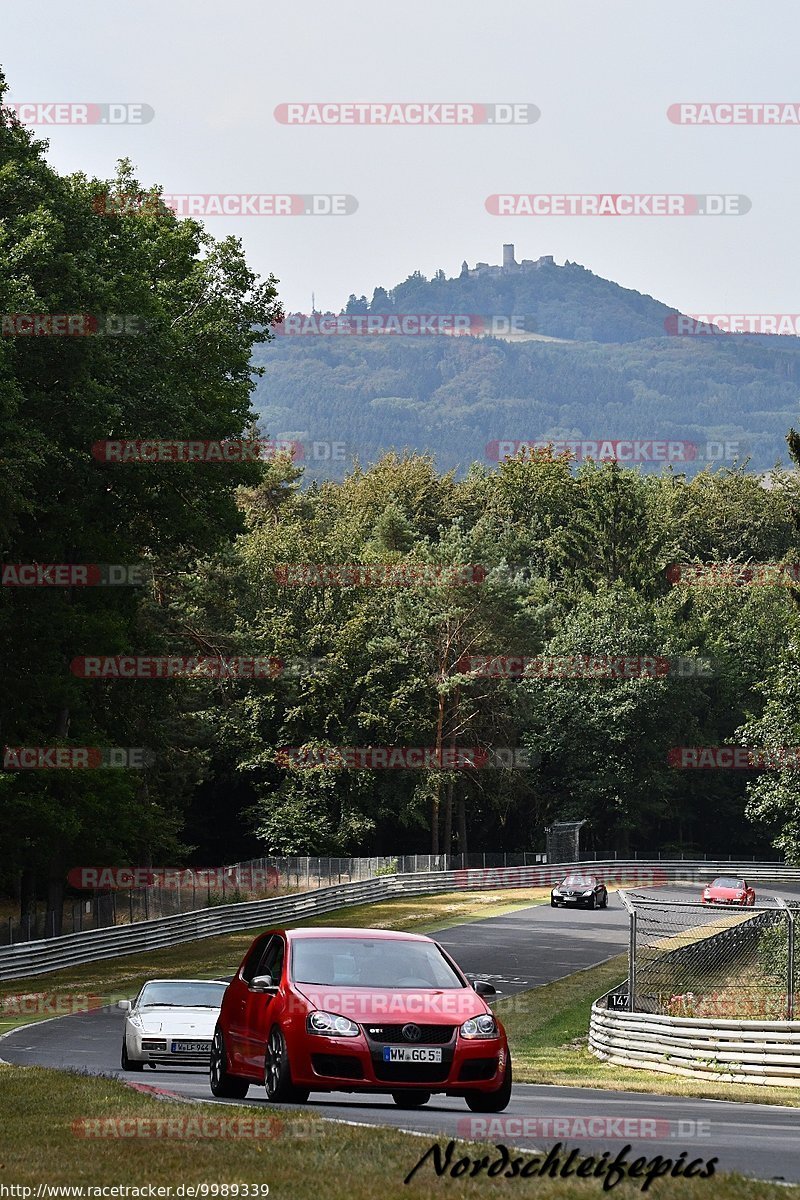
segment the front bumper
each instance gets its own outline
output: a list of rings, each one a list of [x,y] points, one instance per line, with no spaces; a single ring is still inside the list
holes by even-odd
[[[195,1051],[172,1050],[172,1043],[191,1040],[197,1042],[207,1039],[168,1038],[145,1034],[139,1037],[127,1039],[128,1057],[135,1061],[178,1068],[183,1065],[208,1067],[211,1049],[211,1038],[207,1040],[207,1050],[201,1052]]]
[[[384,1046],[397,1046],[397,1042],[380,1041],[363,1032],[357,1039],[307,1035],[299,1047],[290,1049],[293,1083],[316,1091],[390,1092],[417,1089],[461,1095],[469,1091],[496,1091],[503,1081],[508,1050],[505,1038],[465,1039],[455,1033],[449,1042],[434,1045],[443,1052],[441,1063],[391,1063],[383,1061]],[[423,1042],[417,1048],[433,1047],[433,1042]]]

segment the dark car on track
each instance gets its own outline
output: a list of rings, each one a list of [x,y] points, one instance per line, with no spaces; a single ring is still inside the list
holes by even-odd
[[[268,1102],[304,1103],[311,1092],[389,1093],[402,1108],[420,1108],[434,1092],[462,1097],[474,1112],[500,1112],[508,1105],[511,1093],[511,1063],[505,1031],[483,998],[496,992],[492,985],[477,979],[473,985],[437,942],[420,935],[369,929],[307,928],[264,932],[253,942],[224,997],[211,1049],[210,1084],[215,1097],[243,1098],[251,1085],[264,1086]]]
[[[595,875],[569,875],[557,886],[551,890],[551,907],[565,907],[608,908],[608,895],[606,887]]]

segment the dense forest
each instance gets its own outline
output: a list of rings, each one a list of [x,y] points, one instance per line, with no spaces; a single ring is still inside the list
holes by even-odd
[[[558,818],[586,818],[588,844],[598,849],[759,854],[773,846],[800,860],[800,811],[794,770],[688,770],[675,767],[675,747],[735,745],[772,750],[800,745],[797,586],[732,586],[729,577],[704,588],[675,578],[674,563],[800,561],[799,475],[779,473],[768,490],[743,468],[651,474],[540,451],[497,464],[470,463],[459,447],[498,434],[498,387],[525,434],[564,396],[575,425],[585,398],[647,436],[668,429],[656,381],[669,378],[687,419],[715,412],[719,427],[758,429],[782,440],[797,420],[793,342],[778,350],[740,340],[695,344],[667,338],[601,346],[429,340],[288,346],[265,332],[281,317],[275,280],[255,278],[236,239],[213,240],[199,225],[153,203],[138,211],[117,201],[143,190],[127,162],[112,181],[60,176],[46,164],[43,146],[10,115],[0,116],[0,294],[7,313],[134,313],[147,335],[0,338],[0,410],[3,429],[0,534],[4,564],[135,564],[146,582],[140,586],[16,586],[13,571],[0,591],[0,645],[5,666],[0,712],[5,768],[0,774],[0,890],[21,892],[23,906],[46,887],[54,911],[69,868],[81,863],[216,863],[256,853],[359,853],[542,848],[544,826]],[[309,482],[292,461],[99,463],[91,448],[102,439],[234,439],[254,433],[254,383],[296,426],[313,392],[320,421],[349,412],[366,460],[337,481]],[[198,671],[173,679],[86,678],[73,664],[87,656],[266,657],[281,665],[254,679]],[[149,755],[142,769],[18,770],[5,747],[144,747]],[[481,672],[472,659],[657,658],[666,671],[577,678],[537,672]],[[335,757],[339,747],[472,748],[478,767],[353,768]],[[396,429],[425,444],[435,435],[466,469],[450,472],[423,452],[370,454],[381,440],[401,442]],[[496,759],[498,749],[517,754],[515,767]],[[788,435],[793,460],[800,463],[800,439]],[[532,408],[533,379],[543,398]]]

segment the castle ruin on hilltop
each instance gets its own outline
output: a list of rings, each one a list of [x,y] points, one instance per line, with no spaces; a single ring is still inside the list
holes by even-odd
[[[519,264],[515,260],[515,249],[514,244],[503,244],[503,260],[501,266],[478,262],[474,268],[470,269],[466,261],[462,263],[461,277],[472,277],[486,275],[497,275],[512,271],[537,269],[547,265],[554,265],[554,258],[551,254],[543,256],[536,260],[523,260]]]

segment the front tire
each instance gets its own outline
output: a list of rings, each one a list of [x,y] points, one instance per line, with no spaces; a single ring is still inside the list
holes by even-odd
[[[409,1090],[401,1092],[392,1092],[392,1099],[397,1106],[402,1109],[414,1109],[419,1108],[426,1104],[431,1098],[431,1093],[421,1090]]]
[[[144,1063],[140,1061],[132,1060],[128,1057],[126,1037],[123,1037],[121,1056],[121,1067],[123,1071],[143,1071],[144,1067]]]
[[[249,1088],[249,1082],[231,1075],[228,1071],[227,1058],[223,1037],[221,1031],[216,1029],[212,1043],[209,1068],[210,1088],[213,1095],[220,1098],[243,1099],[247,1095]]]
[[[592,895],[589,902],[588,907],[591,910],[595,910],[597,907],[597,899],[595,895]]]
[[[466,1103],[472,1112],[493,1113],[503,1111],[510,1103],[512,1088],[512,1075],[510,1054],[508,1055],[503,1081],[500,1087],[495,1092],[482,1092],[476,1091],[465,1094]]]
[[[297,1087],[292,1082],[288,1050],[283,1034],[278,1026],[273,1026],[269,1036],[265,1057],[264,1084],[268,1101],[275,1103],[289,1103],[304,1104],[308,1099],[311,1090]]]

